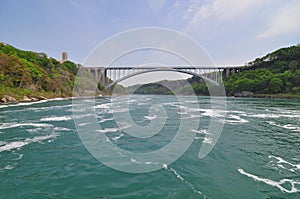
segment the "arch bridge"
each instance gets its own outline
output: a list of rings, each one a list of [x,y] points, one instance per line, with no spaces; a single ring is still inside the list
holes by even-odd
[[[201,77],[203,79],[212,83],[217,84],[222,81],[222,77],[227,77],[233,74],[242,70],[243,66],[225,66],[221,67],[211,66],[151,66],[147,67],[125,66],[111,66],[107,67],[83,67],[85,68],[94,75],[95,78],[99,80],[101,84],[108,88],[109,88],[122,81],[131,77],[141,74],[160,71],[172,71]]]

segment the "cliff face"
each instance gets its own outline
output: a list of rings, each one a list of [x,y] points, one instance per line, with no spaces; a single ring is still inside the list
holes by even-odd
[[[77,65],[70,61],[68,61],[61,63],[53,58],[48,58],[46,54],[20,50],[7,44],[0,43],[0,99],[4,98],[9,101],[8,96],[15,98],[18,101],[22,100],[35,99],[58,97],[64,97],[71,96],[72,94],[73,85],[77,71]]]

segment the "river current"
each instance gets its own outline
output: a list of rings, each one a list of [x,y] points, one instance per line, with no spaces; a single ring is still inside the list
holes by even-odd
[[[227,98],[226,116],[222,133],[217,143],[210,153],[202,159],[198,157],[199,149],[203,143],[208,144],[212,143],[208,130],[209,121],[213,118],[218,118],[217,110],[211,110],[209,97],[198,97],[196,101],[185,97],[185,104],[178,104],[175,96],[135,95],[130,101],[132,121],[140,125],[146,125],[153,120],[159,119],[161,115],[149,113],[149,108],[154,104],[158,104],[167,110],[164,127],[158,135],[148,139],[134,139],[120,128],[114,120],[110,96],[96,99],[95,107],[97,121],[102,128],[97,132],[107,136],[108,141],[126,150],[148,152],[159,149],[170,142],[175,135],[180,122],[176,116],[182,114],[179,110],[184,111],[185,117],[199,118],[201,124],[198,129],[194,129],[195,137],[191,145],[181,157],[169,165],[162,165],[161,170],[145,173],[127,173],[113,169],[100,162],[90,154],[82,142],[76,128],[74,121],[72,100],[60,99],[27,103],[0,105],[0,198],[178,198],[244,198],[255,199],[300,198],[300,100],[267,99]],[[196,103],[200,106],[198,110],[188,108],[190,103]],[[122,97],[115,97],[114,100],[122,102]],[[131,159],[134,165],[136,160]],[[122,108],[117,111],[122,112]]]

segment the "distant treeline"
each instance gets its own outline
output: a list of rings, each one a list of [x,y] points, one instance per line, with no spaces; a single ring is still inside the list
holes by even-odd
[[[275,94],[281,94],[300,95],[300,46],[294,46],[286,48],[282,48],[261,58],[258,58],[252,62],[248,63],[242,70],[228,77],[223,79],[227,95],[233,95],[240,92],[249,91],[256,95]],[[138,94],[170,94],[170,90],[165,88],[159,84],[152,83],[144,85],[134,92]],[[200,77],[195,76],[187,80],[189,82],[197,95],[209,95],[209,92],[205,83]],[[183,83],[182,86],[177,88],[177,93],[188,94],[188,89]],[[178,81],[168,81],[169,86],[171,84],[178,85]]]

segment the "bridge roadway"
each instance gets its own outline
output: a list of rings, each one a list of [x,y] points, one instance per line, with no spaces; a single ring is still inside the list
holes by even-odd
[[[240,71],[244,66],[191,66],[187,66],[120,66],[98,67],[89,66],[91,67],[83,67],[93,74],[96,78],[100,80],[101,84],[106,86],[110,85],[110,86],[127,78],[140,74],[156,71],[171,71],[185,73],[187,74],[200,76],[205,78],[205,77],[213,81],[217,81],[220,78],[218,74],[221,74],[221,76],[227,77],[235,73]],[[113,81],[116,83],[108,82],[108,78]]]

